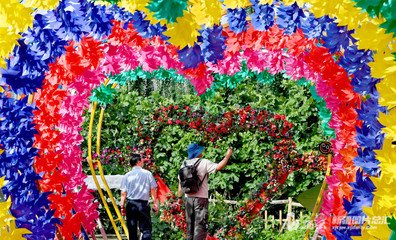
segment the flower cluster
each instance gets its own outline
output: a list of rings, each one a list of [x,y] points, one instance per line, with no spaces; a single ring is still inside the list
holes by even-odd
[[[234,236],[251,222],[257,214],[272,197],[281,189],[289,174],[295,171],[303,169],[307,171],[324,171],[327,159],[322,155],[318,156],[313,153],[300,154],[296,149],[296,144],[293,139],[293,124],[287,121],[285,115],[274,114],[264,110],[259,110],[255,109],[250,106],[226,112],[218,116],[213,116],[207,113],[202,107],[194,111],[188,106],[169,105],[160,108],[154,111],[151,119],[142,119],[136,129],[140,138],[140,146],[141,152],[146,153],[146,158],[150,160],[152,153],[152,147],[164,127],[172,125],[177,125],[181,127],[185,130],[195,130],[202,134],[202,143],[218,141],[232,133],[251,131],[258,131],[264,133],[269,140],[275,143],[271,150],[266,153],[266,157],[274,160],[266,166],[269,171],[269,179],[246,204],[240,211],[233,226],[226,226],[221,230],[222,234],[226,234],[230,236]],[[183,209],[173,196],[168,196],[162,215],[163,221],[172,222],[185,231],[185,217]]]
[[[151,147],[147,147],[143,149],[137,146],[132,147],[127,145],[125,148],[104,148],[100,154],[95,153],[97,152],[92,153],[93,159],[99,160],[102,165],[106,168],[110,168],[113,171],[121,171],[120,173],[124,172],[125,170],[129,168],[130,164],[129,159],[133,153],[137,153],[141,155],[141,159],[145,161],[147,169],[153,173],[157,173],[157,166],[153,164],[152,149]],[[94,162],[94,168],[97,169],[97,162]]]
[[[249,200],[245,206],[240,209],[240,213],[237,218],[241,226],[245,226],[250,223],[253,218],[276,193],[281,189],[287,178],[292,172],[300,170],[311,171],[324,171],[326,167],[326,156],[322,155],[314,155],[313,153],[305,154],[300,154],[295,152],[296,155],[292,157],[290,156],[276,159],[266,168],[270,170],[270,177],[267,182],[263,183],[262,187],[254,197],[255,199]]]
[[[133,152],[131,147],[127,145],[126,150],[128,151],[125,151],[119,148],[104,148],[100,154],[99,156],[96,152],[91,155],[95,159],[99,159],[102,164],[112,164],[125,165],[129,164],[126,160],[128,156],[130,156]]]
[[[291,139],[293,135],[292,130],[293,124],[287,121],[284,115],[274,114],[264,110],[255,110],[251,106],[226,112],[218,116],[212,116],[202,108],[193,112],[189,106],[183,106],[171,105],[156,110],[151,118],[156,122],[154,126],[147,124],[149,120],[139,121],[139,125],[136,129],[139,135],[141,144],[148,145],[157,137],[163,127],[171,125],[178,125],[187,130],[193,129],[203,134],[202,142],[214,142],[232,133],[246,131],[255,131],[266,132],[268,136],[274,139],[280,139],[282,138]],[[142,124],[144,121],[146,124]]]
[[[185,209],[184,204],[183,204],[176,199],[175,196],[169,194],[167,197],[166,202],[161,207],[161,220],[170,223],[174,223],[178,228],[184,232],[188,231],[187,230],[186,222]]]

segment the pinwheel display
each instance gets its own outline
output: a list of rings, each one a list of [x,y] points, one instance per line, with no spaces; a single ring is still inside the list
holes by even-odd
[[[395,38],[396,28],[395,1],[348,0],[344,1],[304,0],[291,1],[247,0],[189,0],[134,0],[108,1],[115,4],[83,0],[19,1],[14,0],[0,3],[1,26],[0,63],[1,68],[0,91],[0,176],[9,181],[1,188],[8,202],[2,205],[0,214],[7,222],[10,236],[22,235],[28,239],[54,239],[57,232],[67,239],[94,231],[97,217],[97,204],[85,185],[82,170],[81,130],[83,111],[89,107],[89,98],[99,100],[115,95],[112,90],[101,85],[107,79],[116,81],[118,74],[170,74],[177,80],[189,81],[199,95],[216,91],[216,84],[235,85],[247,74],[257,74],[259,81],[267,81],[271,74],[285,73],[293,81],[307,81],[320,108],[326,131],[333,136],[331,142],[334,155],[331,166],[331,176],[327,178],[328,189],[324,192],[322,208],[316,220],[318,231],[328,239],[386,239],[395,234],[396,189],[392,187],[396,179],[396,150],[392,143],[396,138],[396,80]],[[359,217],[365,221],[347,223],[354,228],[340,227],[350,217]],[[371,220],[377,217],[385,217],[388,221],[380,224]]]

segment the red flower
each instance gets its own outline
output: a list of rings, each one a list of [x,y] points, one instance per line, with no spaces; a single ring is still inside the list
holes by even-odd
[[[202,118],[198,118],[196,124],[197,128],[198,127],[202,124],[202,121],[203,123]]]

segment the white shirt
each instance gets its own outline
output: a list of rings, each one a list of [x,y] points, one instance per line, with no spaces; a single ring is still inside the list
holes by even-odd
[[[122,177],[120,190],[127,193],[127,199],[132,200],[144,200],[148,201],[150,198],[150,190],[157,187],[157,184],[151,172],[147,170],[140,168],[142,167],[134,166],[132,170]]]

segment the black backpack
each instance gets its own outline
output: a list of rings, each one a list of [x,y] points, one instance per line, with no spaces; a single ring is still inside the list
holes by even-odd
[[[206,176],[201,180],[199,179],[197,168],[201,161],[201,159],[199,159],[192,165],[187,165],[185,160],[183,163],[182,167],[179,171],[179,177],[182,190],[184,193],[191,194],[198,192],[199,189],[202,183]]]

